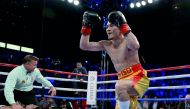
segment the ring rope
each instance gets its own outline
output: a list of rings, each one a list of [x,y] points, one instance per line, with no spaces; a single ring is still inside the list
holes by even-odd
[[[151,80],[157,80],[172,79],[187,78],[189,78],[190,76],[190,74],[184,74],[180,75],[174,75],[170,76],[156,77],[148,78]],[[59,78],[51,77],[46,77],[47,79],[52,80],[67,81],[80,82],[80,80],[68,79]],[[109,81],[98,81],[97,84],[102,84],[111,83],[115,83],[118,81],[116,80],[113,80]],[[89,83],[87,81],[83,81],[85,83]]]
[[[190,88],[190,85],[184,85],[182,86],[168,86],[154,87],[149,87],[148,90],[164,89],[179,89]],[[85,89],[81,89],[67,88],[56,87],[55,86],[56,90],[63,91],[76,91],[83,92],[87,92],[87,90]],[[115,89],[98,89],[97,92],[110,92],[115,91]],[[34,88],[38,88],[39,89],[43,87],[41,86],[33,86]],[[1,86],[4,86],[6,84],[4,83],[0,83]],[[50,89],[47,87],[45,87],[45,89]]]
[[[40,71],[44,71],[49,73],[60,74],[74,75],[81,76],[89,76],[86,74],[78,74],[70,72],[60,71],[47,69],[39,68]],[[18,65],[13,64],[1,63],[0,62],[0,66],[6,67],[13,68],[17,67]]]
[[[185,65],[181,66],[169,67],[164,68],[152,69],[146,71],[148,72],[157,72],[171,70],[175,70],[179,69],[190,68],[190,65]],[[44,71],[50,73],[61,74],[65,74],[69,75],[67,74],[71,75],[84,76],[89,76],[85,74],[78,74],[69,72],[59,71],[47,69],[40,68],[39,67],[40,71]],[[19,66],[14,64],[0,63],[0,66],[8,67],[13,68],[17,66]],[[102,77],[109,76],[117,76],[117,73],[114,73],[110,74],[102,74],[97,76],[101,77],[104,76]]]
[[[190,65],[184,65],[182,66],[169,67],[163,68],[154,69],[146,70],[148,73],[153,72],[167,71],[170,70],[175,70],[187,68],[190,68]],[[107,74],[99,75],[97,75],[102,77],[103,76],[117,76],[117,73],[113,73],[111,74]]]
[[[181,69],[188,68],[190,68],[190,65],[182,65],[184,66],[180,66],[170,67],[163,68],[153,69],[147,70],[147,72],[155,72],[166,71],[170,70],[168,71]]]
[[[74,75],[77,76],[89,76],[86,74],[80,74],[69,72],[61,71],[53,70],[38,68],[41,70],[39,71],[44,71],[49,73],[60,74]]]
[[[158,80],[169,79],[173,79],[186,78],[190,77],[190,74],[184,74],[180,75],[174,75],[170,76],[156,77],[148,78],[151,80]],[[44,77],[50,80],[66,81],[78,82],[82,82],[80,80],[70,79],[59,78],[51,77]],[[98,81],[97,84],[113,83],[114,83],[118,80],[112,80],[110,81]],[[0,72],[1,75],[8,75],[8,73],[6,72]],[[88,81],[83,81],[84,83],[88,83]]]
[[[190,88],[190,85],[185,85],[181,86],[167,86],[153,87],[149,87],[148,90],[152,90],[163,89],[179,89]],[[97,90],[97,92],[111,92],[116,90],[114,89],[101,89]]]
[[[69,91],[76,92],[74,91],[83,92],[87,92],[87,90],[85,89],[80,89],[70,88],[66,88],[56,87],[55,86],[56,90],[63,91]],[[41,88],[43,87],[41,86],[34,86],[34,88],[42,89]],[[50,89],[47,87],[45,87],[45,89]]]
[[[190,100],[190,99],[184,98],[159,98],[155,99],[147,98],[140,98],[137,100],[144,101],[179,101]],[[186,65],[182,66],[170,67],[165,68],[153,69],[147,70],[147,72],[157,72],[169,70],[175,70],[179,69],[190,68],[190,65]],[[185,74],[181,75],[176,75],[160,77],[155,77],[149,78],[150,80],[173,79],[181,78],[190,77],[190,74]],[[190,85],[184,85],[182,86],[169,86],[153,87],[149,87],[148,90],[163,89],[179,89],[190,88]],[[61,74],[77,75],[80,76],[89,76],[84,74],[79,74],[68,72],[59,71],[46,69],[38,68],[42,71],[45,71],[50,73]],[[64,88],[56,87],[57,90],[66,91],[72,91],[87,92],[87,90],[85,89],[80,89]],[[50,77],[46,77],[47,79],[52,80],[65,81],[80,82],[80,80],[68,79],[58,78]],[[52,98],[65,99],[75,100],[73,99],[83,100],[87,98],[83,98],[65,97],[61,97],[55,96]],[[96,91],[99,92],[108,92],[115,91],[115,89],[100,89]],[[0,66],[12,67],[16,67],[17,65],[8,64],[2,63],[0,63]],[[114,83],[118,80],[113,80],[115,81],[100,81],[96,84],[110,83]],[[104,76],[117,76],[117,73],[113,74],[111,74],[97,75],[101,77]],[[8,73],[4,72],[0,72],[1,75],[8,75]],[[105,100],[108,98],[97,98],[97,100]],[[42,88],[42,86],[34,86],[34,88]],[[115,98],[110,98],[107,100],[115,100]],[[0,83],[0,85],[5,85],[5,83]],[[50,89],[46,87],[45,87],[45,89]],[[87,81],[83,81],[86,83],[87,83]],[[48,97],[52,97],[50,96],[45,96]]]
[[[66,97],[54,96],[44,95],[44,97],[52,98],[59,99],[72,100],[86,100],[86,98],[72,97]],[[36,97],[42,97],[42,95],[36,95]]]
[[[183,75],[178,75],[166,76],[160,77],[156,77],[148,78],[151,80],[157,80],[170,79],[174,79],[185,78],[190,77],[190,74],[181,74]]]
[[[137,100],[142,101],[181,101],[190,100],[190,98],[155,98],[157,99],[151,98],[140,98]]]
[[[175,79],[179,78],[177,79],[182,78],[186,78],[190,77],[190,74],[183,74],[181,75],[174,75],[170,76],[156,77],[148,78],[151,80],[158,80],[171,79]],[[68,79],[59,78],[51,77],[45,77],[48,79],[52,80],[67,81],[80,82],[80,80]],[[112,80],[110,81],[98,81],[97,84],[114,83],[118,82],[116,81],[118,80]],[[88,83],[88,81],[83,81],[84,83]]]
[[[69,91],[76,92],[74,91],[83,92],[87,92],[87,90],[85,89],[80,89],[70,88],[66,88],[56,87],[55,86],[56,90],[61,91]],[[44,87],[40,86],[33,86],[33,88],[35,88],[40,89]],[[4,83],[0,83],[0,86],[4,86],[6,84]],[[45,89],[50,89],[47,87],[45,87]]]
[[[72,79],[67,79],[61,78],[49,77],[45,77],[46,79],[51,80],[64,81],[66,81],[69,82],[67,81],[71,82],[69,81],[74,82],[81,82],[80,80]],[[89,83],[86,81],[82,81],[84,83]]]
[[[1,75],[8,75],[8,72],[0,72]]]
[[[190,85],[183,85],[181,86],[169,86],[155,87],[149,87],[148,90],[162,89],[179,89],[190,88]]]
[[[190,100],[190,98],[155,98],[157,99],[153,98],[138,98],[139,101],[183,101]],[[66,97],[54,96],[44,95],[44,97],[59,99],[74,100],[86,100],[86,98],[74,97]],[[116,98],[97,98],[97,100],[114,100],[115,102]],[[36,95],[36,97],[41,97],[41,95]]]

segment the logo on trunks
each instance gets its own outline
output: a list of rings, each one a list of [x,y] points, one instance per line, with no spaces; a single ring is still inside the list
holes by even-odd
[[[122,78],[124,76],[128,76],[132,74],[133,72],[132,68],[130,67],[131,68],[127,68],[118,73],[118,78]]]

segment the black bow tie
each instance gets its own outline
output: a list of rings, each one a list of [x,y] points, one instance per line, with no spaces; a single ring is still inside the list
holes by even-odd
[[[27,71],[27,75],[29,73],[31,73],[31,71]]]

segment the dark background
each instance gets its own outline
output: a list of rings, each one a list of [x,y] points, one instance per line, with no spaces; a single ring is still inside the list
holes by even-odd
[[[95,11],[100,14],[101,17],[109,15],[107,14],[114,10],[121,10],[125,15],[129,25],[132,29],[133,32],[137,37],[140,43],[141,47],[139,51],[140,58],[143,64],[148,64],[164,66],[170,66],[190,64],[189,42],[190,8],[190,0],[159,0],[140,8],[130,9],[128,6],[132,0],[80,0],[80,6],[75,6],[66,1],[56,0],[0,0],[0,41],[19,45],[34,48],[35,54],[40,57],[44,57],[48,56],[61,59],[64,63],[82,60],[88,60],[94,63],[100,63],[102,52],[93,52],[83,51],[79,49],[80,31],[83,12],[87,10]],[[103,28],[103,21],[95,27],[94,27],[91,38],[92,41],[97,41],[107,38],[105,31]],[[95,6],[95,3],[99,3],[99,6]],[[122,2],[125,6],[121,7]]]

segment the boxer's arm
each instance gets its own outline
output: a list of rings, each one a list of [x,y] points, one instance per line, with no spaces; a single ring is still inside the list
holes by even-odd
[[[85,36],[82,34],[81,36],[80,43],[80,47],[82,50],[93,51],[99,51],[104,50],[104,48],[102,42],[103,41],[95,42],[90,42],[89,39],[91,37]]]
[[[131,32],[130,32],[124,36],[126,36],[126,39],[128,43],[128,48],[132,50],[138,50],[140,46],[140,45],[135,35]]]
[[[103,44],[102,46],[101,42],[91,42],[89,41],[91,32],[91,30],[94,26],[95,25],[99,22],[100,22],[101,19],[97,13],[89,11],[86,11],[85,13],[84,11],[82,23],[81,34],[82,34],[81,36],[80,43],[80,47],[82,50],[93,51],[99,51],[103,50]]]

